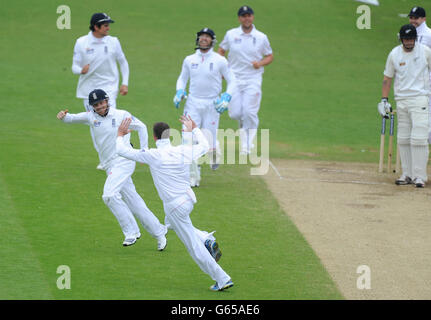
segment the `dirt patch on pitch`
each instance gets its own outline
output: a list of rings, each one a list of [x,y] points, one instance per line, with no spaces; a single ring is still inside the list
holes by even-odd
[[[285,211],[312,247],[346,299],[431,299],[431,185],[421,190],[412,186],[395,186],[394,182],[397,174],[377,173],[377,165],[367,164],[288,160],[272,160],[273,167],[263,178]],[[358,289],[357,283],[364,270],[357,268],[364,265],[369,267],[371,289]]]

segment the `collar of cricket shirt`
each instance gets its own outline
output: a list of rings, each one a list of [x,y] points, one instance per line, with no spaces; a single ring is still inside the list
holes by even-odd
[[[156,142],[157,149],[158,148],[163,148],[169,146],[170,146],[170,139],[168,138],[164,138],[166,139],[158,139]]]
[[[213,50],[213,48],[210,48],[210,50],[204,53],[199,49],[196,51],[198,52],[196,52],[198,56],[205,58],[212,54]]]
[[[247,35],[252,36],[254,36],[256,32],[256,29],[253,23],[252,25],[252,29],[249,33],[245,33],[243,30],[241,24],[238,29],[239,29],[239,31],[240,35],[249,36]]]
[[[416,28],[417,29],[417,33],[420,34],[422,34],[426,32],[426,28],[427,30],[428,28],[425,20],[421,25]]]
[[[97,38],[94,36],[92,31],[90,31],[89,34],[90,43],[106,43],[106,40],[107,36],[105,36],[101,38]]]

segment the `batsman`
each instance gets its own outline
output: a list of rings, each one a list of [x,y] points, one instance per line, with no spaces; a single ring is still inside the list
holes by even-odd
[[[427,181],[427,166],[429,150],[427,141],[429,125],[428,120],[428,111],[429,95],[431,94],[429,73],[431,69],[431,50],[417,41],[417,30],[412,24],[402,25],[399,34],[399,39],[401,43],[390,52],[386,63],[382,88],[382,99],[378,106],[378,111],[382,117],[388,118],[393,109],[388,100],[392,82],[394,78],[394,96],[396,103],[398,119],[397,137],[402,169],[402,174],[394,183],[398,185],[413,185],[422,189]]]

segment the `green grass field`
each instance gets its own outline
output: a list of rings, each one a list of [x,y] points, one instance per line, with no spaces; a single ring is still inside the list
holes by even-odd
[[[0,12],[2,47],[0,54],[1,77],[0,82],[0,147],[0,299],[339,299],[343,298],[317,257],[258,176],[250,176],[248,165],[223,165],[215,173],[204,167],[203,184],[196,192],[198,202],[191,216],[194,224],[202,230],[215,231],[223,252],[220,264],[233,278],[235,286],[227,292],[215,293],[208,290],[213,281],[201,272],[173,231],[169,232],[167,251],[156,252],[156,242],[145,232],[136,245],[126,249],[121,246],[123,237],[118,224],[101,199],[105,173],[95,169],[98,162],[87,126],[67,126],[56,120],[55,115],[64,106],[74,113],[83,111],[82,102],[75,97],[77,77],[71,73],[72,51],[76,38],[87,33],[91,13],[107,12],[115,21],[110,34],[119,37],[131,69],[129,95],[117,99],[117,107],[130,111],[150,126],[157,121],[165,121],[179,128],[177,120],[181,112],[173,107],[172,99],[183,58],[193,52],[196,31],[206,26],[214,29],[220,42],[227,30],[238,25],[236,12],[243,1],[219,1],[215,4],[195,0],[168,1],[70,1],[72,27],[69,31],[56,28],[58,1],[25,1],[4,3]],[[306,2],[293,0],[252,0],[247,3],[255,10],[255,26],[268,35],[276,58],[264,74],[260,128],[270,128],[271,157],[307,159],[312,152],[318,160],[377,162],[380,123],[376,108],[380,98],[382,74],[387,55],[397,43],[396,33],[408,19],[398,17],[415,5],[426,5],[425,1],[383,1],[380,7],[372,7],[372,30],[357,30],[356,25],[358,2],[347,0],[310,0]],[[138,191],[159,219],[164,220],[162,204],[156,193],[148,167],[139,164],[133,177]],[[71,290],[59,290],[56,285],[60,264],[71,268]],[[225,114],[221,118],[221,128],[236,128],[236,123]]]

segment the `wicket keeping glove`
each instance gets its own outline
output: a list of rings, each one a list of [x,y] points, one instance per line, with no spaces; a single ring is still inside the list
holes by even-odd
[[[388,101],[388,98],[382,98],[381,102],[379,103],[377,107],[378,111],[382,117],[386,117],[386,118],[390,117],[387,115],[392,112],[392,108]]]
[[[214,102],[215,108],[217,112],[221,114],[228,109],[228,105],[231,100],[231,95],[225,92],[226,93],[220,94],[222,95],[214,100]]]
[[[179,108],[179,105],[182,100],[187,98],[187,93],[184,89],[181,89],[177,90],[176,94],[173,99],[173,102],[176,108]]]

